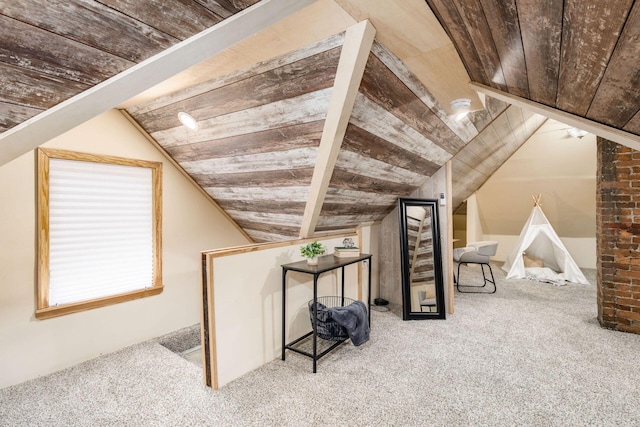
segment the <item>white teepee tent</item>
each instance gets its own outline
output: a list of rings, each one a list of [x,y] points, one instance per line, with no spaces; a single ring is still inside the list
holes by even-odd
[[[589,284],[585,277],[561,241],[541,209],[540,202],[540,194],[534,200],[534,206],[529,218],[523,228],[516,244],[502,267],[507,273],[506,278],[531,278],[558,283],[566,281],[584,284]],[[544,267],[525,268],[523,256],[526,252],[526,256],[542,259]]]

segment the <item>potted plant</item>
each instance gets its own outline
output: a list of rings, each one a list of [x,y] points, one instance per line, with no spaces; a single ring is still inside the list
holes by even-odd
[[[308,265],[317,265],[318,261],[317,256],[325,253],[325,249],[319,241],[314,241],[300,248],[300,252],[303,257],[307,258]]]

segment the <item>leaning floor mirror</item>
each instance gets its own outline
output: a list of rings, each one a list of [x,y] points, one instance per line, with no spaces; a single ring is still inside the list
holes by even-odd
[[[438,201],[430,199],[416,199],[402,198],[398,200],[399,206],[400,240],[401,247],[403,320],[420,319],[445,319],[444,292],[438,211]]]

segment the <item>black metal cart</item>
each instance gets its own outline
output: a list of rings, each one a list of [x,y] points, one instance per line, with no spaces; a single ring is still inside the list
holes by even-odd
[[[316,373],[317,361],[346,340],[340,340],[335,342],[329,347],[318,354],[317,349],[317,327],[318,323],[316,306],[316,302],[318,297],[317,290],[318,279],[321,274],[332,270],[341,269],[341,296],[344,296],[345,266],[366,261],[368,266],[368,286],[367,303],[368,319],[370,323],[371,292],[371,254],[362,254],[356,257],[340,258],[329,255],[318,257],[318,265],[308,265],[306,261],[301,261],[282,265],[282,360],[285,360],[285,351],[288,349],[312,358],[313,362],[313,373]],[[286,344],[286,276],[289,271],[294,271],[313,275],[313,302],[312,331]],[[306,351],[296,347],[295,345],[312,335],[312,354]]]

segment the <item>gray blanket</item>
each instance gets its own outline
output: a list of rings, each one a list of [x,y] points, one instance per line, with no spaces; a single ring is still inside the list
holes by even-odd
[[[332,319],[341,326],[345,328],[354,346],[358,346],[363,344],[369,340],[370,330],[366,305],[360,301],[355,301],[355,302],[345,307],[334,307],[330,308],[330,314]]]

